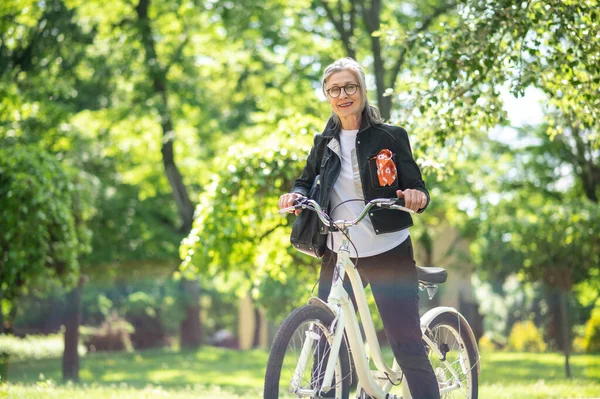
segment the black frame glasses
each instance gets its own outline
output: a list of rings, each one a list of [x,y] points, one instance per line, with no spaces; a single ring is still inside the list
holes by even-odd
[[[346,94],[350,96],[356,93],[360,87],[358,84],[350,83],[343,86],[334,86],[326,90],[327,94],[332,98],[338,98],[341,94],[341,90],[343,89]]]

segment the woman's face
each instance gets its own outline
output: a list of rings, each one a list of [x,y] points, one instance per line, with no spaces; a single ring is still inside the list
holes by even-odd
[[[358,80],[352,72],[345,70],[331,75],[326,84],[327,97],[333,112],[341,118],[354,115],[358,115],[361,113],[362,95]],[[357,85],[355,94],[348,94],[344,88],[346,85]],[[338,97],[336,98],[332,97],[332,92],[335,96],[337,89],[341,89]],[[349,89],[348,91],[353,91]]]

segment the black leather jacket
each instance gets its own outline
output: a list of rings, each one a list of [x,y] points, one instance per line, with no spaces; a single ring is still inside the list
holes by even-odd
[[[369,125],[363,115],[362,124],[356,137],[356,157],[353,161],[353,166],[359,170],[360,181],[356,180],[357,193],[362,193],[362,198],[366,203],[375,198],[397,198],[397,189],[418,189],[427,195],[427,204],[417,212],[422,213],[429,205],[430,197],[418,167],[413,157],[406,129],[385,124]],[[316,199],[323,209],[330,210],[330,193],[341,171],[341,153],[339,137],[340,131],[339,125],[336,129],[330,119],[324,131],[316,136],[301,177],[296,180],[291,191],[307,196],[315,183],[321,188],[317,190]],[[369,213],[376,235],[400,230],[414,225],[411,216],[405,212],[375,207]],[[375,155],[384,148],[392,151],[397,171],[397,180],[390,186],[382,187],[379,183]]]

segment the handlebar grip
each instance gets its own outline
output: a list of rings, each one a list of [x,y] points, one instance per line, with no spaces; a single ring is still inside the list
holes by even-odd
[[[399,198],[397,199],[396,200],[395,205],[399,205],[405,207],[405,199],[403,198]]]

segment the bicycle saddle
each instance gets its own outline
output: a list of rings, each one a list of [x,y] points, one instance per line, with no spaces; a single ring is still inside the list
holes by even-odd
[[[421,281],[425,283],[439,284],[444,283],[447,279],[447,272],[445,269],[438,267],[423,267],[417,266],[418,278]]]

